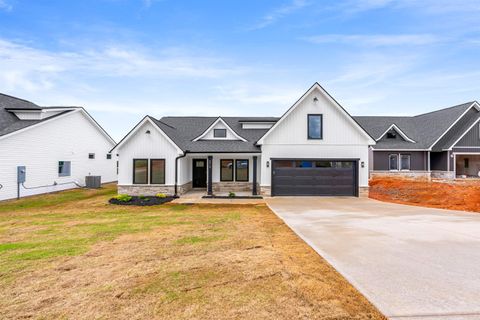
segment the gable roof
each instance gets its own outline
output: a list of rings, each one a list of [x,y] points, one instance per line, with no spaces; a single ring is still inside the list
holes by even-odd
[[[3,138],[9,135],[16,133],[34,126],[42,124],[58,118],[68,113],[81,111],[93,124],[113,145],[115,142],[110,136],[87,111],[81,107],[47,107],[39,106],[29,101],[0,93],[0,138]],[[52,116],[39,120],[22,120],[17,117],[14,112],[10,111],[19,110],[37,111],[48,110],[52,109],[58,109],[60,112]]]
[[[404,116],[400,117],[390,116],[356,116],[354,117],[362,127],[374,136],[379,136],[394,124],[415,142],[403,141],[390,141],[382,140],[377,142],[374,149],[380,149],[430,150],[462,117],[467,111],[478,104],[474,101],[470,102],[414,116]]]
[[[244,141],[248,141],[242,137],[233,130],[222,118],[223,117],[218,117],[201,135],[194,139],[193,140],[193,141],[197,141],[200,140],[208,134],[218,123],[222,123],[237,139],[246,142]]]
[[[370,133],[368,133],[348,112],[316,81],[279,119],[259,140],[257,143],[262,144],[265,138],[275,130],[280,124],[292,111],[296,109],[307,96],[316,89],[322,94],[347,117],[356,128],[361,132],[370,140],[370,144],[375,144],[375,140]]]
[[[376,139],[377,142],[383,138],[386,134],[392,130],[393,130],[399,134],[405,140],[409,142],[415,143],[415,141],[410,138],[394,123],[387,129],[387,130]]]
[[[207,152],[218,153],[223,152],[227,153],[234,152],[245,152],[260,153],[260,147],[256,145],[257,140],[266,133],[269,129],[242,129],[242,122],[249,121],[256,122],[267,121],[269,122],[278,120],[278,118],[266,117],[222,117],[222,120],[235,132],[246,140],[203,140],[193,141],[198,137],[218,119],[218,117],[164,117],[158,120],[152,118],[159,128],[177,144],[182,150],[197,153]]]

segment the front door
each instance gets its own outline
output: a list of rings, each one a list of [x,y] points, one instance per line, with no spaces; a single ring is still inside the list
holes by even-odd
[[[207,182],[207,160],[205,159],[193,159],[193,168],[192,173],[193,175],[192,180],[192,184],[193,188],[206,188]]]

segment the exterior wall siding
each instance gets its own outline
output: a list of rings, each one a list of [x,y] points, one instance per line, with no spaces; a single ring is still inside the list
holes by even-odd
[[[455,148],[460,147],[479,147],[480,149],[480,123],[476,123],[470,131],[455,145]]]
[[[101,175],[102,183],[116,181],[116,158],[113,154],[111,159],[107,159],[106,155],[114,146],[80,110],[57,118],[0,140],[0,183],[3,187],[0,191],[0,200],[15,198],[17,194],[17,166],[26,166],[26,187],[33,187],[51,185],[55,182],[69,184],[30,189],[21,188],[21,196],[26,196],[69,189],[77,186],[71,182],[75,181],[84,186],[86,175]],[[71,161],[71,176],[63,177],[58,177],[58,161]],[[88,153],[95,153],[95,159],[88,159]]]
[[[443,150],[441,149],[451,147],[444,144],[448,143],[453,138],[460,135],[467,129],[466,126],[473,117],[478,118],[480,112],[475,109],[476,108],[471,108],[445,135],[433,146],[432,150],[439,151]]]
[[[264,191],[271,185],[271,159],[278,158],[302,158],[359,159],[359,164],[364,163],[359,169],[359,187],[368,187],[368,165],[369,140],[360,129],[355,127],[348,118],[320,92],[315,90],[306,97],[266,138],[262,147],[261,178],[260,183]],[[323,114],[323,140],[307,140],[307,114]],[[315,96],[319,100],[316,102],[312,101]]]
[[[116,151],[119,155],[119,170],[118,183],[125,186],[133,184],[133,159],[165,159],[165,185],[173,186],[175,183],[175,162],[176,158],[179,154],[174,146],[159,132],[158,128],[154,127],[150,122],[145,122],[129,140]],[[181,178],[183,183],[187,182],[186,175]],[[149,130],[150,134],[144,133]]]
[[[411,167],[410,171],[428,171],[427,162],[427,152],[423,151],[373,151],[373,170],[387,171],[389,170],[389,154],[399,154],[410,155]]]

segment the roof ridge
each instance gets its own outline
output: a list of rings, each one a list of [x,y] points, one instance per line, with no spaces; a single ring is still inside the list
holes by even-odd
[[[424,113],[413,116],[413,117],[417,117],[426,115],[438,112],[455,108],[466,105],[471,105],[475,103],[476,102],[475,100],[473,101],[467,102],[458,104],[453,106],[440,109],[439,109]]]

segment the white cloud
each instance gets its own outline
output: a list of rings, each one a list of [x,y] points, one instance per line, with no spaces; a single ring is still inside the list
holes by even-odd
[[[436,36],[425,34],[397,34],[389,35],[385,34],[369,35],[360,35],[356,34],[352,35],[332,34],[304,37],[303,39],[312,43],[320,44],[327,43],[336,43],[369,46],[394,46],[417,45],[428,45],[441,41]]]
[[[5,0],[0,0],[0,10],[3,10],[8,12],[13,10],[13,6],[10,4]]]
[[[264,16],[258,24],[251,28],[251,30],[255,30],[264,28],[291,14],[292,13],[301,9],[311,4],[306,0],[294,0],[290,3],[282,6],[275,9]]]
[[[51,88],[60,77],[64,78],[75,73],[80,78],[91,76],[105,77],[142,78],[153,78],[157,79],[174,78],[221,78],[227,76],[247,73],[249,69],[234,64],[221,58],[195,55],[180,49],[165,49],[157,51],[153,55],[150,51],[131,45],[120,45],[74,52],[73,51],[53,52],[38,49],[22,44],[0,39],[0,85],[7,90],[13,90],[20,88],[29,91],[41,90]]]

